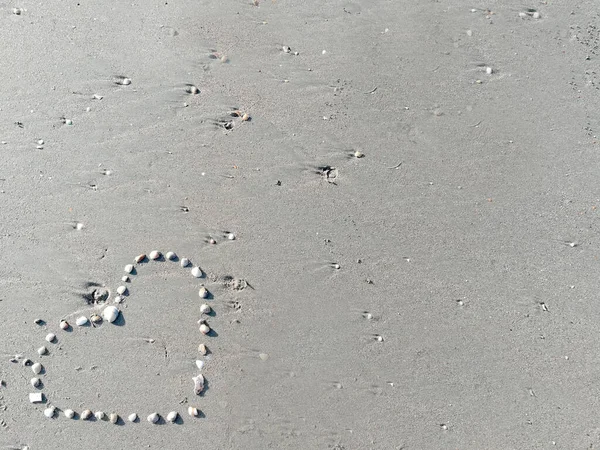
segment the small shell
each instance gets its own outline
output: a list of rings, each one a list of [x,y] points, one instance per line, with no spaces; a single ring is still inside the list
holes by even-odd
[[[490,75],[494,72],[493,71],[492,67],[486,67],[486,74]]]
[[[158,413],[151,413],[147,418],[148,422],[156,424],[159,421],[160,417]]]
[[[42,372],[43,368],[42,364],[38,363],[36,363],[31,366],[31,367],[34,374],[39,374]]]
[[[88,318],[84,316],[81,316],[76,319],[76,325],[81,326],[83,326],[87,324],[88,322]]]
[[[27,358],[23,360],[22,363],[23,366],[28,366],[32,364],[32,361],[29,359]]]
[[[216,240],[214,238],[210,238],[208,242],[213,245],[216,244]]]
[[[123,285],[122,285],[118,287],[116,291],[119,295],[122,295],[126,293],[127,289],[127,287]]]
[[[357,158],[363,158],[365,156],[362,152],[358,151],[355,151],[354,153],[354,157]]]
[[[160,252],[155,250],[149,253],[149,259],[153,260],[157,260],[158,259],[162,256]]]
[[[236,239],[236,235],[233,233],[229,233],[227,236],[228,239],[230,240],[234,240]]]
[[[138,415],[135,413],[133,413],[128,416],[128,420],[131,422],[136,422],[138,419]]]
[[[190,406],[188,408],[188,414],[193,417],[198,417],[199,415],[199,411],[197,408]]]
[[[201,370],[203,369],[205,363],[203,362],[205,361],[200,360],[196,360],[196,362],[195,363],[198,369]]]
[[[208,298],[209,294],[209,292],[205,287],[201,287],[199,290],[199,297],[203,299],[204,299]]]
[[[102,322],[102,317],[97,314],[93,314],[90,318],[90,321],[95,324],[98,324]]]
[[[167,421],[171,422],[175,422],[176,421],[178,417],[178,413],[176,411],[172,411],[168,413],[167,418],[166,416]]]
[[[247,121],[251,118],[250,117],[248,113],[244,113],[241,118],[242,121]]]
[[[71,419],[75,416],[75,412],[71,409],[67,409],[63,411],[66,418]]]
[[[53,418],[55,414],[55,408],[53,407],[49,407],[44,410],[44,415],[48,418]]]
[[[48,333],[45,338],[47,342],[53,343],[56,339],[56,335],[53,333]]]
[[[190,264],[190,260],[187,258],[182,258],[180,262],[181,267],[186,267]]]
[[[30,393],[29,396],[29,401],[32,403],[39,403],[43,402],[43,394],[40,392],[36,392],[38,393]]]
[[[84,410],[81,414],[81,418],[82,420],[86,420],[90,419],[93,415],[92,411],[88,410]]]
[[[124,298],[125,297],[117,295],[114,300],[115,303],[119,304],[123,302]]]
[[[191,269],[191,275],[197,278],[201,278],[202,276],[202,270],[198,267],[197,266]]]
[[[37,388],[38,387],[41,385],[41,379],[36,377],[30,380],[30,383],[32,386]]]
[[[70,326],[68,322],[64,320],[61,320],[60,323],[60,328],[64,330],[67,330]]]
[[[210,306],[206,304],[202,304],[200,307],[200,312],[203,314],[210,314],[212,310]]]
[[[111,413],[109,417],[109,421],[114,424],[117,424],[119,420],[119,415],[115,413]]]
[[[200,374],[195,377],[192,378],[192,379],[194,383],[194,393],[199,396],[204,389],[204,382],[205,382],[204,378],[202,374]]]
[[[132,264],[128,264],[124,267],[124,271],[129,274],[131,274],[132,273],[134,269],[134,265]]]
[[[95,416],[97,420],[104,420],[106,419],[106,415],[105,413],[101,411],[97,411],[94,415]]]
[[[176,259],[176,255],[174,252],[168,251],[165,256],[167,260],[172,260]]]
[[[130,280],[129,276],[125,275],[124,276],[123,275],[121,279],[122,281],[123,282],[129,282]]]
[[[102,313],[103,318],[107,321],[111,323],[115,321],[119,315],[119,310],[115,307],[111,305],[106,307]]]
[[[146,257],[146,255],[145,254],[141,254],[134,258],[135,263],[139,263],[143,261]]]
[[[44,345],[37,350],[37,352],[40,356],[44,355],[48,353],[48,350]]]
[[[198,348],[198,352],[199,351],[201,355],[205,356],[208,352],[208,350],[205,344],[200,344]]]
[[[206,335],[210,333],[211,329],[210,328],[207,324],[203,323],[204,324],[201,324],[199,328],[200,332]]]

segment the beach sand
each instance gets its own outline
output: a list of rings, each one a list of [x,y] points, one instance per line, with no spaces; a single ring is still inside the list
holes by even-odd
[[[600,445],[598,410],[598,223],[598,60],[600,33],[595,2],[551,3],[372,0],[334,2],[262,0],[96,3],[26,1],[1,4],[0,261],[0,449],[406,449],[593,449]],[[94,290],[108,289],[111,305],[121,284],[129,287],[117,322],[78,328],[75,318],[103,311],[93,300]],[[123,267],[150,250],[172,251],[202,267],[204,278],[195,278],[175,260],[138,263],[129,283],[122,283]],[[120,423],[65,418],[66,409],[120,414]],[[26,357],[43,364],[40,390],[29,385],[33,372],[21,364]],[[200,304],[211,305],[210,337],[199,332]],[[195,360],[204,361],[205,391],[194,395]],[[48,405],[30,403],[28,393],[43,391]],[[155,411],[164,419],[154,426],[145,419]],[[164,421],[170,410],[180,414],[177,424]],[[57,408],[52,420],[42,413],[49,404]],[[202,284],[211,292],[205,301],[197,295]],[[58,327],[64,317],[74,326],[68,332]],[[198,407],[201,417],[189,417],[187,406]],[[58,335],[55,344],[43,340],[50,331]],[[44,344],[50,352],[40,358],[35,351]],[[202,342],[211,350],[205,357],[197,351]],[[131,424],[126,417],[135,411],[141,420]]]

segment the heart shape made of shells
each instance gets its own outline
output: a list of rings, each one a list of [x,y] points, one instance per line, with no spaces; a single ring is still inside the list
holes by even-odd
[[[34,374],[29,383],[36,391],[29,394],[29,401],[33,404],[43,404],[43,415],[50,419],[64,418],[74,420],[98,420],[109,421],[115,424],[122,424],[126,421],[136,423],[143,421],[143,413],[141,419],[137,412],[112,412],[108,413],[87,409],[77,412],[69,407],[59,407],[54,405],[51,398],[47,397],[42,390],[43,385],[42,378],[46,371],[42,364],[19,354],[10,360],[15,363],[20,362],[23,367],[28,367]],[[51,346],[56,344],[60,341],[59,333],[71,330],[73,326],[82,327],[91,325],[95,327],[103,323],[113,323],[124,313],[118,308],[128,293],[127,284],[122,284],[116,290],[117,294],[112,304],[105,303],[101,308],[100,314],[95,312],[89,316],[83,315],[75,317],[72,325],[66,317],[58,323],[59,331],[48,333],[45,337],[45,343],[37,350],[38,356],[47,355],[51,350]],[[185,269],[191,267],[190,274],[196,278],[202,278],[204,274],[201,268],[192,264],[188,258],[180,258],[173,252],[168,252],[163,255],[160,251],[154,250],[147,254],[141,254],[134,258],[134,262],[124,267],[125,274],[121,279],[123,283],[131,282],[131,277],[138,273],[134,270],[141,263],[152,261],[161,262],[179,262],[180,266]],[[201,371],[205,363],[204,359],[196,359],[197,372],[190,376],[190,388],[197,397],[202,394],[205,384],[205,379]],[[179,422],[180,412],[176,410],[165,412],[150,412],[145,419],[152,424],[157,424],[163,422]],[[198,321],[200,333],[210,337],[213,333],[206,319],[213,309],[205,303],[199,307],[202,318]],[[196,406],[188,406],[187,414],[192,417],[199,417],[203,414]],[[199,298],[204,299],[209,298],[210,292],[202,285],[199,290]],[[199,353],[203,358],[208,352],[207,346],[203,343],[198,346]],[[36,324],[44,324],[43,320],[36,320]]]

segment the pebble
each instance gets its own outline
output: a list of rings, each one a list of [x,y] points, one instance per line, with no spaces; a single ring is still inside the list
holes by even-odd
[[[115,413],[111,413],[109,419],[111,423],[116,424],[118,423],[119,419],[119,415]]]
[[[210,306],[206,304],[202,304],[200,307],[200,312],[203,314],[210,314],[212,310]]]
[[[198,348],[198,352],[199,351],[201,355],[205,356],[208,352],[208,350],[205,344],[200,344]]]
[[[95,416],[97,420],[105,420],[106,416],[104,412],[100,411],[98,411],[93,415]]]
[[[30,384],[34,387],[39,387],[41,383],[41,379],[36,377],[37,378],[33,378],[30,380]]]
[[[69,327],[68,321],[62,320],[60,322],[60,328],[64,330],[67,330]]]
[[[31,366],[33,373],[38,374],[40,374],[42,371],[43,367],[40,363],[36,363]]]
[[[490,67],[486,67],[486,74],[491,75],[493,73],[493,69]]]
[[[190,260],[187,258],[182,258],[180,262],[181,267],[186,267],[190,264]]]
[[[76,325],[79,326],[83,326],[87,324],[88,322],[88,318],[84,316],[81,316],[76,319]]]
[[[211,330],[209,326],[203,323],[204,324],[201,324],[199,328],[200,332],[206,335],[210,333]]]
[[[194,95],[199,93],[200,91],[197,87],[193,85],[190,85],[186,88],[186,92],[191,94]]]
[[[124,299],[124,297],[117,295],[114,300],[114,302],[118,304],[122,303],[122,302]]]
[[[90,321],[95,324],[98,324],[102,322],[102,317],[96,314],[94,314],[90,317]]]
[[[32,364],[32,361],[29,359],[27,358],[23,360],[22,363],[23,366],[28,366]]]
[[[103,98],[103,96],[98,94],[94,94],[92,98],[96,100],[102,100]]]
[[[192,379],[194,383],[194,391],[196,395],[200,395],[204,388],[204,378],[202,374],[200,374],[195,377],[192,378]]]
[[[56,335],[53,333],[48,333],[45,338],[47,342],[53,343],[56,339]]]
[[[13,8],[12,10],[13,14],[17,15],[21,15],[23,11],[23,9],[21,8]]]
[[[116,291],[119,295],[122,295],[126,293],[127,289],[127,287],[123,285],[122,285],[118,287]]]
[[[532,15],[533,18],[535,19],[539,19],[541,17],[539,12],[534,12]]]
[[[130,78],[123,76],[115,76],[113,80],[115,84],[122,85],[130,85],[132,81]]]
[[[48,350],[44,345],[37,350],[37,352],[40,356],[44,355],[48,353]]]
[[[159,421],[160,417],[158,413],[151,413],[147,418],[148,422],[156,424]]]
[[[44,415],[48,418],[53,418],[55,414],[55,408],[53,407],[49,407],[44,410]]]
[[[199,416],[199,411],[197,408],[190,406],[188,408],[188,414],[193,417],[195,417]]]
[[[42,319],[38,319],[40,318],[36,319],[35,318],[34,323],[37,325],[41,326],[45,324],[45,321]]]
[[[216,240],[214,238],[210,238],[208,242],[213,245],[216,244]]]
[[[73,125],[73,121],[70,119],[65,119],[64,122],[65,125]]]
[[[102,314],[103,318],[107,321],[111,323],[115,321],[119,315],[119,310],[115,307],[111,305],[105,308]]]
[[[208,291],[205,287],[201,287],[199,290],[199,297],[205,299],[209,296],[209,292]]]
[[[198,267],[197,266],[192,268],[191,273],[194,277],[199,278],[203,277],[202,276],[202,270]]]
[[[228,237],[229,240],[234,240],[236,239],[236,235],[233,233],[229,233],[227,237]]]
[[[75,414],[75,412],[71,409],[67,409],[63,411],[66,418],[70,419],[74,418]]]
[[[167,260],[174,260],[176,259],[176,255],[175,253],[170,251],[171,252],[167,252],[165,256]]]
[[[288,46],[283,46],[282,49],[282,51],[286,53],[290,53],[291,52],[291,48]]]
[[[31,403],[41,403],[43,400],[43,394],[39,392],[35,393],[30,393],[29,395],[29,399]]]
[[[124,267],[124,271],[129,274],[131,274],[134,269],[134,268],[133,264],[128,264]]]
[[[146,257],[146,255],[145,254],[141,254],[139,255],[134,259],[135,263],[139,263],[143,261]]]
[[[200,360],[196,360],[196,365],[198,369],[202,370],[204,366],[204,361]]]
[[[75,227],[78,231],[80,231],[84,228],[84,224],[82,223],[77,223]]]
[[[169,422],[174,422],[176,421],[178,417],[178,413],[176,411],[172,411],[170,412],[169,412],[166,418]]]
[[[153,260],[157,260],[158,259],[162,256],[160,252],[155,250],[156,251],[151,251],[149,255],[149,259]]]
[[[138,415],[135,413],[133,413],[128,416],[128,420],[131,422],[136,422],[138,419]]]
[[[82,420],[86,420],[90,419],[93,415],[92,411],[90,410],[84,410],[81,414],[81,418]]]
[[[44,141],[43,139],[39,139],[37,142],[38,145],[44,145]]]

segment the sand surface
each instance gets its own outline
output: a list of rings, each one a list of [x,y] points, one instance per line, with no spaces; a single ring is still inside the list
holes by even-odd
[[[600,25],[595,1],[537,3],[385,0],[328,1],[250,0],[133,2],[24,1],[0,4],[0,141],[0,449],[453,449],[586,449],[600,446],[599,394],[598,222],[598,69]],[[137,266],[117,322],[62,331],[58,322],[102,310],[103,305],[88,304],[95,289],[109,289],[111,305],[126,264],[154,249],[187,257],[204,270],[205,278],[195,279],[175,261],[147,261]],[[42,362],[45,405],[29,404],[31,368],[21,366],[24,358]],[[203,336],[198,330],[201,283],[211,291],[213,336]],[[117,412],[125,423],[66,419],[64,409]],[[194,361],[204,360],[205,391],[196,397],[191,378],[199,373]],[[149,424],[147,414],[180,412],[178,423]],[[52,420],[43,415],[47,404],[58,408]],[[203,358],[196,349],[203,341],[212,352]],[[197,419],[186,414],[190,404],[203,412]],[[45,343],[51,352],[39,358],[35,351]],[[139,424],[125,421],[132,411],[140,414]],[[56,344],[43,341],[49,331],[58,335]],[[115,84],[116,75],[131,79],[129,85]]]

